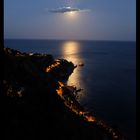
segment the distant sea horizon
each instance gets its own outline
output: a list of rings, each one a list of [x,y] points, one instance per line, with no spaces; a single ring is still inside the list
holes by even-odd
[[[136,40],[106,40],[100,39],[102,40],[98,39],[100,40],[85,39],[51,39],[47,38],[49,39],[34,38],[4,38],[4,40],[40,40],[53,41],[89,41],[93,42],[94,41],[99,42],[97,41],[104,42],[136,42]]]
[[[128,139],[132,140],[136,140],[136,41],[135,41],[101,40],[68,40],[32,39],[4,39],[4,46],[24,52],[42,53],[51,54],[56,59],[60,58],[72,61],[75,65],[79,65],[79,63],[84,63],[83,67],[78,66],[74,71],[69,78],[67,82],[68,85],[74,85],[83,89],[79,96],[78,102],[87,109],[93,112],[97,117],[102,119],[106,121],[113,126],[117,127]]]

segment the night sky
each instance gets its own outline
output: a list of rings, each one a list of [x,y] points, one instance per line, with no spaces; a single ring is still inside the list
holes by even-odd
[[[136,41],[136,0],[4,0],[4,37],[14,39],[14,38],[31,39],[61,39],[72,40],[70,39],[77,40],[115,40]]]

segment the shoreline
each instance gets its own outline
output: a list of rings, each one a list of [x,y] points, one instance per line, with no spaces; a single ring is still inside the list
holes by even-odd
[[[89,131],[82,135],[84,136],[88,135],[90,138],[103,139],[116,139],[121,140],[125,139],[123,135],[119,132],[111,127],[103,121],[99,120],[94,116],[93,117],[91,112],[87,112],[76,100],[74,96],[71,96],[71,90],[66,86],[62,83],[63,79],[67,79],[72,73],[75,68],[73,63],[63,59],[54,60],[53,56],[45,54],[42,55],[38,53],[22,53],[18,51],[8,48],[4,48],[5,61],[4,88],[5,104],[7,108],[8,113],[12,112],[13,116],[11,116],[11,120],[8,126],[10,127],[11,125],[16,126],[17,124],[17,128],[20,128],[21,119],[25,119],[21,117],[28,112],[32,112],[29,116],[32,118],[32,114],[35,110],[40,112],[41,110],[42,112],[43,121],[46,121],[46,124],[50,123],[45,120],[45,115],[49,121],[51,120],[53,124],[49,124],[49,127],[54,127],[58,128],[59,127],[65,131],[65,120],[69,124],[69,128],[66,130],[72,131],[71,128],[74,128],[70,125],[73,120],[74,116],[75,120],[73,124],[76,128],[78,127],[82,131],[86,129]],[[46,114],[45,110],[46,105],[49,106],[47,114]],[[13,120],[19,122],[13,125]],[[94,136],[92,136],[89,132],[94,132]],[[76,138],[81,135],[81,133],[77,134]],[[70,103],[67,99],[70,98]],[[85,124],[82,127],[81,124]],[[61,123],[59,124],[58,119]],[[55,112],[50,112],[53,110]],[[55,122],[54,119],[58,121]],[[76,125],[80,125],[80,128],[78,126]],[[76,132],[71,132],[74,134]],[[12,118],[14,115],[14,119]],[[60,117],[64,117],[63,119]]]

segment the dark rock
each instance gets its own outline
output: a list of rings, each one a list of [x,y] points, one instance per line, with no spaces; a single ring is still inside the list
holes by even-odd
[[[56,91],[59,87],[58,80],[62,81],[62,80],[70,75],[73,71],[75,67],[72,62],[69,62],[63,59],[56,60],[55,61],[51,55],[32,54],[22,53],[18,51],[8,48],[4,48],[4,77],[3,81],[4,87],[4,93],[3,104],[4,108],[2,113],[5,126],[4,131],[4,135],[5,139],[34,139],[38,140],[41,139],[55,139],[57,136],[57,139],[65,139],[74,140],[76,139],[85,140],[89,139],[102,140],[116,139],[118,137],[114,134],[113,137],[109,137],[108,134],[99,127],[93,123],[88,122],[81,117],[77,115],[69,108],[64,104],[64,99],[63,101]]]

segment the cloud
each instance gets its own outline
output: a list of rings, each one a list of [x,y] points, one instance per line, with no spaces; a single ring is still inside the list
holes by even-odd
[[[75,8],[67,7],[63,7],[61,8],[51,9],[47,10],[52,13],[62,13],[75,12],[86,12],[91,10],[87,9],[83,9]]]

